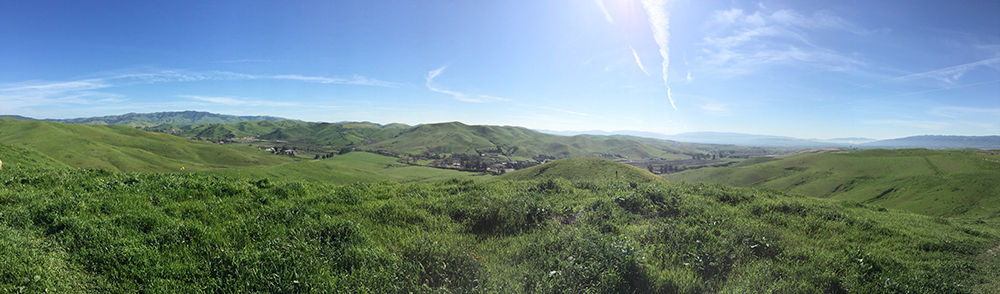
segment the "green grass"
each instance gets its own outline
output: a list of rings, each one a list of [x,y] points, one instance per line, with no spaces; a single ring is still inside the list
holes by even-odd
[[[99,169],[40,169],[24,164],[0,171],[0,292],[192,293],[197,292],[502,293],[734,293],[741,292],[820,293],[996,293],[999,259],[986,251],[1000,243],[1000,221],[995,219],[947,218],[920,215],[856,202],[797,196],[766,189],[619,179],[573,181],[560,178],[482,181],[455,179],[424,183],[361,182],[344,185],[198,174],[124,173]],[[361,166],[388,163],[344,156],[343,163]]]
[[[621,136],[617,137],[599,136],[575,136],[569,137],[546,134],[520,127],[498,126],[471,126],[458,122],[420,125],[407,130],[390,139],[381,141],[364,148],[393,150],[398,152],[414,154],[430,151],[441,153],[473,153],[501,146],[505,152],[517,157],[530,158],[540,155],[545,155],[561,158],[596,157],[600,154],[616,154],[633,158],[665,158],[670,159],[689,158],[684,153],[704,153],[681,143],[652,139]]]
[[[68,168],[69,166],[31,149],[14,146],[12,145],[0,144],[0,161],[9,169],[24,165],[34,168]]]
[[[255,167],[222,169],[203,171],[202,173],[214,175],[223,175],[238,178],[268,178],[274,180],[322,182],[345,184],[360,182],[392,181],[401,183],[430,181],[455,178],[466,178],[485,179],[491,176],[468,172],[419,166],[411,166],[399,163],[396,158],[364,152],[353,152],[321,160],[304,160],[300,162],[292,162],[270,167]]]
[[[189,172],[208,169],[241,166],[267,166],[292,161],[289,157],[274,156],[247,146],[231,145],[221,145],[204,142],[193,141],[166,134],[147,132],[124,126],[79,125],[37,121],[0,121],[0,143],[30,148],[71,167],[90,168],[101,168],[125,171],[156,172]]]
[[[552,161],[548,163],[504,174],[498,179],[511,180],[527,180],[545,178],[559,178],[574,181],[594,181],[615,180],[616,176],[621,180],[627,180],[635,182],[648,182],[663,181],[663,179],[647,171],[628,165],[605,159],[589,158],[575,158]]]
[[[927,215],[944,216],[1000,217],[1000,183],[995,179],[1000,179],[1000,163],[984,160],[999,157],[984,154],[950,150],[905,149],[899,150],[884,150],[880,149],[838,154],[805,154],[764,161],[754,164],[725,168],[708,168],[668,175],[664,177],[670,181],[707,182],[746,187],[765,187],[808,196],[856,201],[907,210]]]

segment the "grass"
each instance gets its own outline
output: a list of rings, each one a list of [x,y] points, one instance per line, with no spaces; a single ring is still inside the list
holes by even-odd
[[[1000,199],[992,196],[1000,194],[1000,184],[995,179],[1000,178],[1000,164],[983,159],[996,159],[995,155],[949,150],[906,149],[898,150],[883,150],[879,149],[837,154],[806,154],[787,157],[776,160],[762,160],[755,164],[743,164],[728,168],[708,168],[667,175],[666,179],[673,181],[718,183],[746,187],[765,187],[808,196],[863,202],[935,216],[1000,217]]]
[[[987,251],[1000,243],[1000,222],[995,219],[958,219],[927,216],[850,201],[837,201],[792,195],[767,189],[651,181],[627,175],[614,179],[573,181],[562,178],[481,181],[457,179],[420,183],[365,182],[339,184],[177,173],[125,173],[101,169],[39,168],[22,164],[0,171],[0,292],[176,292],[527,293],[634,293],[775,292],[798,293],[996,293],[997,256]],[[343,157],[344,164],[382,164],[362,158]]]
[[[230,145],[221,145],[204,142],[193,141],[165,134],[147,132],[124,126],[78,125],[36,121],[15,121],[0,122],[0,140],[6,144],[29,148],[72,167],[85,168],[101,168],[113,170],[145,172],[190,172],[209,169],[240,166],[268,166],[293,161],[288,157],[275,156],[248,146]]]

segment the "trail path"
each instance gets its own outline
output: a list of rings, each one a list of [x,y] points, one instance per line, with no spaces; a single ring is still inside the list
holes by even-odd
[[[997,244],[999,245],[995,247],[987,250],[984,253],[984,254],[993,255],[1000,253],[1000,244]]]

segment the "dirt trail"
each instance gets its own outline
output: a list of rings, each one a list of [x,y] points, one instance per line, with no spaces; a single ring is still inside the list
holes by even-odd
[[[1000,253],[1000,244],[997,244],[999,245],[991,249],[986,250],[984,253],[984,254],[991,255],[995,255],[999,253]]]

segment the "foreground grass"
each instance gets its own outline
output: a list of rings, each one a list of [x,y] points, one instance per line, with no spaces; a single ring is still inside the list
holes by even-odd
[[[924,216],[862,204],[792,196],[775,191],[699,184],[643,183],[620,179],[593,182],[556,179],[479,181],[456,179],[425,184],[359,183],[344,185],[245,179],[198,174],[139,174],[90,169],[5,168],[0,175],[0,292],[239,292],[452,293],[491,292],[625,293],[636,292],[695,293],[705,292],[866,293],[964,293],[997,290],[998,259],[988,251],[1000,242],[1000,227],[995,220],[957,219]]]

